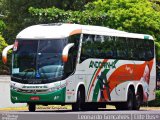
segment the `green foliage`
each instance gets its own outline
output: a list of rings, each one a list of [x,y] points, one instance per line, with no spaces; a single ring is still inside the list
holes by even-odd
[[[108,26],[108,27],[131,32],[150,34],[156,37],[157,38],[159,38],[160,26],[160,17],[159,19],[160,13],[153,9],[153,3],[148,1],[149,0],[140,0],[142,1],[136,0],[98,0],[98,1],[90,3],[85,6],[85,10],[81,11],[72,11],[70,10],[66,11],[59,9],[55,7],[43,9],[31,8],[30,7],[29,11],[36,19],[37,23],[41,23],[60,22],[71,22],[85,24]]]
[[[3,37],[0,35],[0,60],[1,58],[0,63],[0,74],[9,74],[9,67],[3,64],[2,61],[2,51],[7,45],[7,44]]]
[[[2,0],[3,6],[3,13],[5,16],[4,20],[7,25],[7,27],[6,31],[3,32],[4,37],[6,38],[8,43],[11,44],[12,44],[18,32],[25,28],[26,27],[30,25],[34,24],[34,20],[33,22],[32,19],[28,11],[28,9],[31,5],[32,6],[39,8],[44,7],[48,7],[52,6],[51,1],[52,0],[35,0],[37,1],[29,0]]]
[[[156,99],[152,101],[151,100],[148,104],[148,106],[160,107],[160,90],[157,90],[156,93]]]
[[[105,19],[105,16],[101,15],[104,13],[101,14],[101,12],[97,13],[87,10],[81,12],[79,11],[72,11],[70,10],[66,11],[59,9],[55,7],[44,9],[40,9],[31,7],[29,10],[29,11],[34,17],[35,21],[37,21],[37,25],[39,23],[45,23],[62,22],[66,23],[70,22],[73,23],[90,24],[99,25],[103,22],[99,22],[102,21]]]
[[[55,6],[58,8],[65,10],[79,10],[84,8],[84,5],[89,1],[87,0],[0,0],[0,11],[2,11],[5,16],[5,21],[7,25],[7,27],[6,31],[3,32],[4,37],[7,38],[7,42],[11,44],[12,44],[18,32],[25,28],[26,27],[38,23],[32,17],[28,11],[29,7],[42,8],[46,8],[50,7]],[[45,21],[45,20],[46,19],[42,20]],[[92,1],[94,0],[89,0]]]
[[[3,37],[2,36],[1,34],[0,37],[0,56],[2,51],[6,46],[7,46],[7,44]]]
[[[0,0],[0,12],[1,10],[2,12],[2,8],[3,4],[2,6],[2,0]],[[1,15],[1,12],[0,13]]]
[[[0,21],[0,34],[6,27],[5,23],[1,20]]]
[[[4,33],[9,43],[12,43],[17,33],[24,28],[32,24],[58,22],[71,22],[85,24],[100,25],[121,30],[125,30],[131,32],[145,33],[150,34],[156,37],[156,38],[160,38],[159,34],[160,24],[159,25],[160,20],[159,16],[160,12],[156,12],[159,10],[159,0],[151,0],[152,2],[145,0],[102,0],[80,0],[82,1],[76,0],[39,0],[35,1],[31,0],[26,1],[24,0],[0,0],[0,6],[4,7],[3,12],[6,17],[5,21],[7,25],[7,31]],[[54,5],[56,7],[50,7]],[[28,11],[29,8],[29,13]]]
[[[160,43],[157,41],[155,41],[156,53],[156,57],[159,62],[160,60]]]
[[[155,9],[155,10],[160,12],[160,0],[150,0],[153,4],[153,9]]]
[[[91,10],[96,9],[96,12],[100,11],[104,11],[107,15],[108,19],[105,21],[105,25],[109,26],[109,27],[127,31],[131,32],[135,32],[140,33],[150,34],[158,38],[159,34],[158,32],[160,31],[160,20],[159,15],[160,17],[160,12],[155,11],[153,8],[153,3],[148,1],[149,0],[140,0],[142,1],[136,0],[99,0],[96,2],[90,4],[87,8]]]

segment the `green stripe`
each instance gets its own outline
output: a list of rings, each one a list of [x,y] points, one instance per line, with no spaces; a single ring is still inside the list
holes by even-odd
[[[97,83],[95,87],[93,95],[92,102],[97,102],[97,99],[100,88],[100,84],[98,80]]]
[[[150,36],[145,35],[144,38],[145,39],[147,39],[148,41],[149,37]]]
[[[93,78],[94,77],[96,72],[97,72],[98,69],[96,69],[93,74],[88,88],[87,94],[89,94],[88,91],[89,93],[89,89],[92,82]]]
[[[98,80],[95,87],[92,100],[93,102],[97,102],[98,95],[100,88],[100,81]],[[104,70],[105,76],[109,71],[110,69],[106,69]]]
[[[93,102],[97,102],[98,94],[100,89],[100,85],[99,81],[97,81],[93,94],[92,102],[93,100]],[[104,71],[106,75],[108,73],[110,69],[106,69]],[[120,60],[115,59],[117,60],[113,61],[115,62],[115,64]]]

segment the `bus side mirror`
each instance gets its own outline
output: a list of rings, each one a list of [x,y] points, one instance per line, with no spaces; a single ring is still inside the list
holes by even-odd
[[[64,48],[62,52],[62,60],[63,62],[67,62],[68,60],[68,53],[70,49],[70,48],[74,46],[74,43],[70,43],[68,44],[64,47]]]
[[[2,54],[2,60],[5,65],[7,62],[7,54],[9,50],[13,48],[14,45],[11,45],[7,46],[7,47],[3,49]]]

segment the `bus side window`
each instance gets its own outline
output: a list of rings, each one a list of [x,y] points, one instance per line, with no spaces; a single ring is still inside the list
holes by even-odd
[[[138,44],[136,44],[134,39],[130,38],[127,38],[127,42],[128,56],[128,60],[133,60],[138,59],[138,55],[136,45]]]
[[[144,46],[145,41],[141,39],[136,39],[136,52],[138,55],[137,61],[138,60],[145,60],[145,53],[146,55],[145,48],[147,46]]]
[[[116,58],[117,52],[116,54],[114,37],[110,36],[96,35],[84,35],[82,44],[81,57],[81,62],[89,58],[93,58],[106,59],[111,59]]]
[[[146,57],[146,60],[150,60],[154,58],[154,44],[153,46],[154,42],[152,40],[148,40],[146,41],[145,42],[145,46],[144,44],[145,47],[146,55],[145,59]]]
[[[115,42],[116,42],[117,54],[117,58],[120,59],[127,59],[128,57],[127,43],[126,38],[118,37],[116,37]]]
[[[116,56],[115,52],[116,52],[114,47],[115,41],[114,42],[114,37],[110,36],[104,36],[104,41],[103,39],[102,45],[103,53],[101,54],[104,54],[103,58],[110,58],[111,59],[116,57],[115,54]]]
[[[80,62],[82,62],[87,59],[90,58],[94,58],[94,52],[95,54],[94,45],[94,37],[96,36],[92,35],[84,35],[86,34],[83,35],[82,46],[80,60]]]
[[[94,58],[101,58],[101,51],[102,53],[101,49],[103,48],[102,42],[104,38],[102,37],[104,36],[99,35],[95,35],[94,39],[94,43],[93,47],[94,51]]]

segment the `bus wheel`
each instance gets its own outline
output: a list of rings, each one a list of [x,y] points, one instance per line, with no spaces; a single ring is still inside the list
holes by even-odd
[[[77,93],[77,99],[76,103],[72,104],[72,110],[75,111],[80,111],[84,109],[85,97],[84,91],[81,89],[79,89]]]
[[[83,108],[83,110],[90,111],[97,111],[98,109],[98,105],[94,104],[89,104],[91,103],[88,104],[87,102]]]
[[[135,95],[133,109],[135,110],[139,110],[142,102],[142,96],[141,92],[137,92],[137,94]]]
[[[119,103],[115,105],[116,109],[119,110],[132,110],[133,108],[133,102],[134,94],[132,90],[130,89],[129,88],[128,93],[127,102],[123,103]]]
[[[132,110],[133,108],[134,94],[132,90],[130,88],[128,91],[128,95],[127,102],[125,104],[125,110]]]
[[[116,110],[123,110],[125,108],[123,106],[125,105],[123,103],[119,103],[115,105]]]
[[[91,109],[89,110],[97,111],[98,109],[98,105],[93,105],[89,107]]]
[[[34,112],[36,109],[36,105],[34,104],[28,104],[28,109],[30,112]]]

